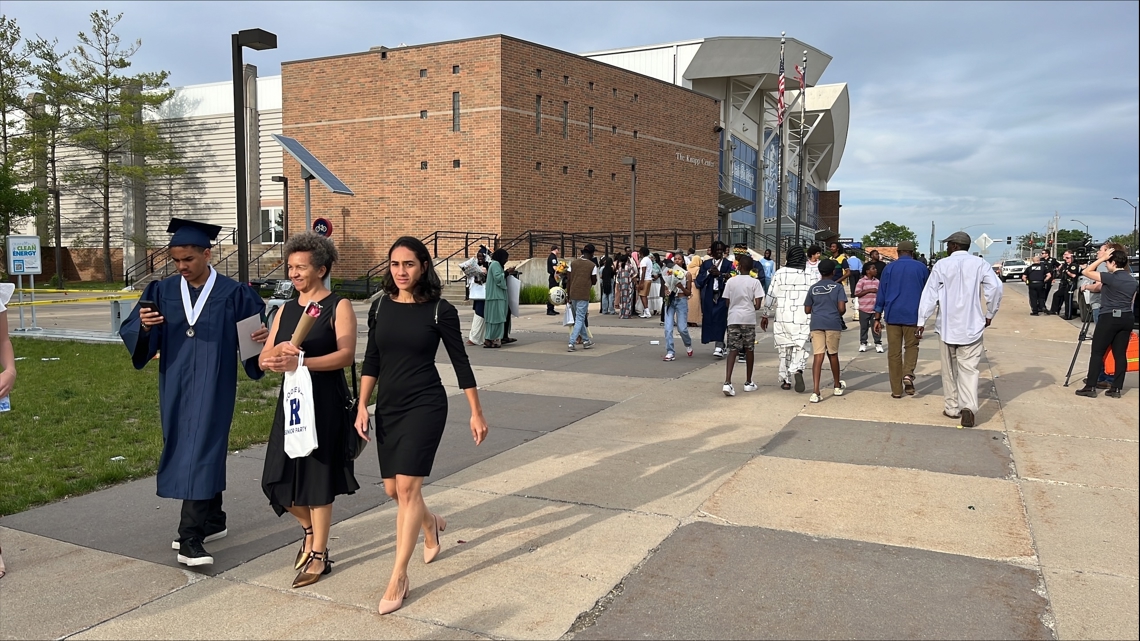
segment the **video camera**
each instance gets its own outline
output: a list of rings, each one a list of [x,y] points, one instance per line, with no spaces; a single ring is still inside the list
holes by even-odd
[[[1071,241],[1066,243],[1066,249],[1073,254],[1075,262],[1082,265],[1088,264],[1094,260],[1099,243],[1095,243],[1090,237],[1082,241]]]

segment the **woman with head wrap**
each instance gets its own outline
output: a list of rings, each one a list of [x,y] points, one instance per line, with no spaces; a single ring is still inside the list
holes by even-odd
[[[493,252],[488,267],[487,278],[485,286],[485,295],[484,318],[485,323],[484,336],[484,347],[500,348],[504,337],[508,313],[508,297],[505,272],[505,266],[508,259],[508,252],[501,248]]]
[[[806,270],[807,257],[803,247],[794,246],[788,250],[786,266],[779,269],[774,274],[761,308],[761,328],[767,330],[770,318],[774,317],[773,330],[774,343],[780,360],[779,379],[783,390],[791,389],[794,383],[796,392],[802,393],[806,389],[802,373],[809,355],[810,333],[810,315],[804,312],[804,303],[810,286],[815,282]]]

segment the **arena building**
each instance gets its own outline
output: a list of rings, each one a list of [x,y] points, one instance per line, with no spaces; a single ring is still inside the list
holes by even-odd
[[[313,183],[311,215],[329,219],[344,260],[337,272],[346,278],[360,275],[379,262],[395,237],[451,230],[502,242],[529,231],[629,233],[633,158],[636,162],[636,229],[720,232],[747,230],[754,246],[773,243],[779,175],[776,160],[783,147],[787,166],[781,235],[793,234],[799,187],[798,150],[806,151],[805,205],[801,219],[805,235],[820,227],[830,197],[837,217],[839,195],[826,188],[841,159],[849,117],[846,85],[816,85],[831,57],[794,39],[787,42],[787,69],[792,70],[803,50],[809,51],[804,136],[799,136],[798,80],[789,72],[785,126],[776,127],[776,88],[779,59],[779,38],[714,38],[577,55],[502,35],[392,48],[283,63],[281,76],[256,79],[256,69],[247,65],[247,122],[253,123],[248,165],[251,177],[250,235],[251,277],[281,276],[274,250],[284,237],[287,179],[290,234],[304,229],[304,189],[299,167],[270,136],[277,133],[299,140],[355,192],[354,197],[335,195]],[[232,84],[225,82],[179,88],[155,119],[182,151],[185,173],[174,179],[157,179],[121,202],[122,217],[113,221],[112,235],[123,239],[122,269],[138,268],[151,250],[166,243],[165,226],[172,215],[223,225],[223,245],[233,244],[235,221]],[[65,247],[93,244],[83,236],[99,225],[76,194],[63,199]]]

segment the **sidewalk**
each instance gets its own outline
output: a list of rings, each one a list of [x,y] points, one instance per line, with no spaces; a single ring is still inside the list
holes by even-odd
[[[179,503],[155,498],[153,477],[0,519],[0,537],[10,574],[0,581],[0,638],[841,638],[1136,638],[1138,634],[1138,383],[1133,373],[1121,399],[1075,397],[1089,354],[1085,343],[1069,388],[1061,387],[1076,342],[1077,328],[1054,317],[1030,317],[1023,287],[1007,283],[1003,310],[987,333],[978,427],[963,430],[943,416],[935,333],[922,341],[916,396],[890,399],[885,354],[857,353],[857,331],[845,332],[841,353],[848,393],[808,405],[808,395],[779,390],[770,336],[762,333],[755,378],[761,390],[743,393],[744,365],[735,369],[736,398],[721,395],[724,364],[697,342],[695,357],[665,364],[658,321],[590,315],[596,349],[566,353],[566,330],[538,307],[514,325],[519,342],[498,351],[469,347],[491,429],[488,441],[476,450],[467,431],[467,410],[448,366],[440,368],[453,400],[447,432],[425,494],[429,506],[449,520],[440,557],[427,567],[412,556],[410,600],[393,616],[375,615],[394,555],[394,508],[382,493],[373,448],[357,464],[361,491],[334,504],[333,573],[305,590],[289,590],[299,530],[292,518],[276,519],[260,493],[260,448],[231,455],[226,503],[231,535],[207,546],[218,562],[203,573],[179,567],[170,548]]]

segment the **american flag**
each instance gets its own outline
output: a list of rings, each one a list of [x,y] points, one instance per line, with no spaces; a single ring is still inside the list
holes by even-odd
[[[805,73],[804,69],[797,65],[795,67],[798,76],[799,84],[801,91],[805,86],[805,79],[804,75]]]
[[[778,84],[778,125],[781,125],[785,117],[786,108],[784,96],[785,92],[785,76],[784,53],[784,43],[782,39],[781,44]]]

